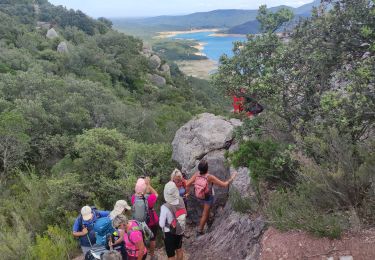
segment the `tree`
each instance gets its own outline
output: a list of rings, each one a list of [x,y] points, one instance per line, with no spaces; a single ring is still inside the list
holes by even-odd
[[[294,15],[292,11],[286,8],[282,8],[276,12],[274,13],[268,11],[266,5],[261,5],[259,8],[258,12],[257,19],[260,23],[262,32],[274,33],[275,32],[285,23],[291,20],[293,20],[292,19]]]
[[[27,123],[21,114],[14,112],[4,112],[0,114],[0,153],[1,163],[0,180],[3,180],[10,171],[22,163],[26,153],[29,148],[28,142],[30,138],[26,133],[28,127]]]

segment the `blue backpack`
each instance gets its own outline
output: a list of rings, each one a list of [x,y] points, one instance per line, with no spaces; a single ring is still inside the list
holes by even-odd
[[[106,245],[107,239],[108,234],[112,234],[115,230],[112,226],[112,220],[108,217],[103,217],[98,219],[97,219],[94,225],[94,230],[96,238],[96,244],[101,245]]]

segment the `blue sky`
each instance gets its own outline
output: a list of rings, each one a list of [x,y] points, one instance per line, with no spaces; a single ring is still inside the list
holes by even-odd
[[[219,9],[257,9],[262,4],[267,4],[267,6],[271,7],[279,5],[287,5],[295,7],[314,1],[312,0],[49,0],[52,4],[65,6],[68,8],[78,9],[93,17],[133,17],[182,14]]]

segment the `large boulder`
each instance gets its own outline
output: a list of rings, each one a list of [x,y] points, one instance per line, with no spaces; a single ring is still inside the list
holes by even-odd
[[[67,42],[61,42],[57,47],[57,52],[62,53],[67,53],[68,51],[68,47],[66,43]]]
[[[171,76],[170,71],[170,67],[169,65],[165,63],[166,64],[161,65],[160,69],[159,70],[162,74],[168,77],[170,77]]]
[[[48,39],[53,39],[58,37],[58,35],[54,28],[52,28],[48,30],[46,36]]]
[[[161,63],[161,59],[156,55],[152,55],[149,59],[149,63],[151,68],[156,70],[157,69],[160,67]]]
[[[188,122],[177,131],[172,143],[173,149],[172,158],[181,165],[183,171],[189,174],[193,173],[196,166],[203,157],[212,151],[225,149],[229,149],[233,140],[233,131],[235,127],[241,125],[241,121],[236,119],[227,120],[223,117],[207,113],[205,113],[200,115],[196,118]]]
[[[145,42],[143,42],[143,45],[141,54],[148,58],[150,58],[152,55],[153,54],[152,47],[151,45]]]
[[[166,79],[163,77],[156,74],[149,74],[147,75],[150,82],[155,85],[160,87],[161,86],[165,86],[166,84]]]
[[[187,123],[178,130],[172,143],[173,149],[172,158],[181,165],[182,171],[187,173],[190,178],[197,170],[197,165],[201,159],[206,159],[209,166],[209,172],[222,180],[227,180],[230,175],[230,169],[226,163],[225,152],[229,149],[233,142],[233,131],[235,127],[241,125],[241,121],[234,119],[228,120],[223,117],[213,115],[205,112]],[[195,223],[199,221],[202,209],[200,203],[192,195],[188,202],[188,212],[190,220]],[[225,205],[228,195],[228,189],[214,186],[213,190],[215,194],[215,204],[212,210],[212,215],[215,215],[216,209]]]

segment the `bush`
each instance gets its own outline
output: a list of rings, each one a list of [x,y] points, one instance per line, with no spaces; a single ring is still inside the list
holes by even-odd
[[[326,236],[332,238],[338,238],[341,234],[342,230],[347,227],[345,224],[345,217],[339,214],[320,212],[309,200],[306,196],[306,194],[288,190],[289,191],[278,191],[271,195],[268,205],[267,204],[266,212],[271,223],[279,229],[283,230],[298,229],[305,230],[319,236]]]
[[[298,164],[291,156],[292,146],[288,146],[271,140],[260,141],[250,140],[241,144],[238,150],[228,156],[235,167],[248,167],[250,170],[250,174],[254,181],[258,182],[262,180],[269,182],[271,184],[291,187],[295,181],[296,171]]]
[[[257,206],[258,205],[256,201],[251,197],[245,197],[237,190],[233,188],[231,189],[229,196],[229,200],[234,210],[241,213],[247,213],[255,210],[255,206]]]
[[[31,259],[40,260],[48,260],[52,259],[59,260],[71,259],[75,251],[77,251],[77,246],[76,242],[74,238],[69,231],[61,229],[57,226],[49,226],[48,229],[43,236],[38,235],[36,238],[36,243],[30,248],[29,253]]]

